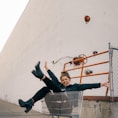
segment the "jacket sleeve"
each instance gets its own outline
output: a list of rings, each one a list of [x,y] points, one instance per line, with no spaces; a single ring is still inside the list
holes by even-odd
[[[89,89],[94,89],[92,88],[96,89],[94,88],[100,88],[100,86],[101,88],[100,83],[94,83],[90,84],[76,84],[78,91]]]
[[[54,82],[59,83],[60,83],[58,80],[58,79],[55,75],[51,70],[48,70],[47,72],[50,77]]]

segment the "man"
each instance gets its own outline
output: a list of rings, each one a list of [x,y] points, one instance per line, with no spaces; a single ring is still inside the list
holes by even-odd
[[[108,87],[109,87],[109,83],[108,81],[103,83],[96,83],[86,84],[82,84],[74,83],[76,84],[71,84],[71,79],[70,75],[66,72],[64,72],[61,74],[60,81],[58,79],[52,71],[48,68],[47,63],[46,61],[45,64],[45,68],[51,79],[50,79],[44,75],[40,68],[40,62],[37,62],[39,63],[35,66],[35,70],[32,71],[32,74],[36,77],[43,81],[46,85],[46,86],[42,88],[32,97],[27,101],[26,102],[21,99],[18,100],[20,107],[24,107],[26,108],[25,111],[27,114],[32,108],[32,107],[34,104],[35,103],[46,96],[46,94],[50,92],[52,90],[54,92],[75,91],[82,91],[88,89],[99,88],[103,86]]]

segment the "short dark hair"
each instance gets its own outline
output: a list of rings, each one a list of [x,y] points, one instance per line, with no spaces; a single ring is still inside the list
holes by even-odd
[[[61,72],[60,80],[61,80],[63,76],[67,76],[70,80],[71,78],[68,72],[67,71],[63,71],[64,72]]]

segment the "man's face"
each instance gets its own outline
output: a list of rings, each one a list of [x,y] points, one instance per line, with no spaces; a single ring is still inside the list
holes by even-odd
[[[61,79],[61,83],[65,86],[69,86],[70,84],[71,79],[66,76],[63,76]]]

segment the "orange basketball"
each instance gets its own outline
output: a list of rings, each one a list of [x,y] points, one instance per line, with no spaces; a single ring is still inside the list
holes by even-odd
[[[86,17],[84,19],[86,23],[90,21],[90,16],[86,15],[88,16],[84,16]]]

